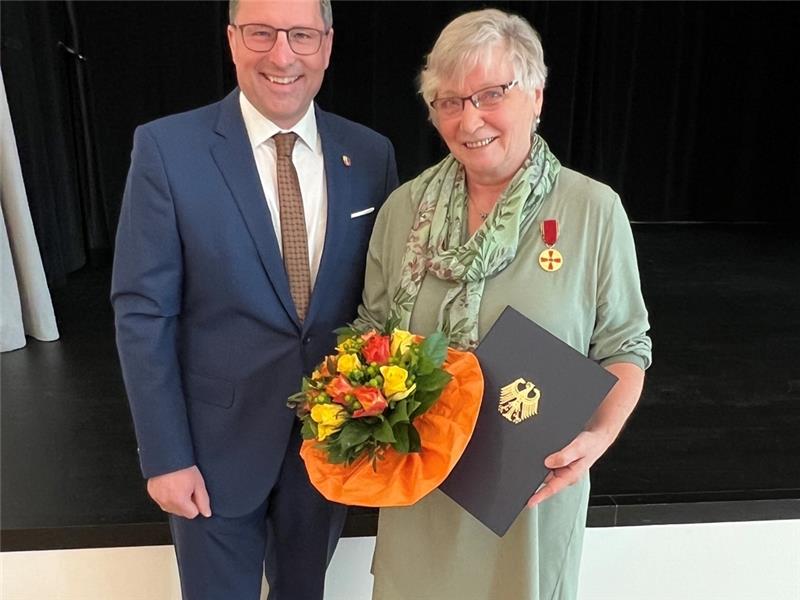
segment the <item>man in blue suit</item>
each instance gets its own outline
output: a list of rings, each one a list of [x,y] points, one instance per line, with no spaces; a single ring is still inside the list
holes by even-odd
[[[152,122],[137,129],[117,237],[112,289],[120,358],[138,440],[141,465],[150,495],[169,515],[185,599],[257,600],[263,571],[267,575],[271,600],[321,600],[325,571],[346,518],[344,507],[327,502],[311,487],[298,452],[301,437],[293,412],[286,407],[286,399],[336,342],[331,330],[352,319],[360,297],[368,241],[379,206],[398,183],[393,148],[387,139],[366,128],[326,112],[312,104],[330,59],[333,35],[330,0],[232,1],[228,37],[240,87],[219,103]],[[287,180],[273,135],[289,133],[289,159],[296,174],[298,214],[284,216]],[[301,279],[284,265],[287,254],[298,257],[297,222],[303,238]]]

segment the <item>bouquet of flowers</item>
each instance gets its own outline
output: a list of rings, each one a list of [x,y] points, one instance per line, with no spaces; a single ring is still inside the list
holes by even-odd
[[[445,335],[436,332],[424,339],[409,332],[397,329],[390,323],[383,331],[361,331],[351,326],[338,330],[336,353],[326,357],[310,376],[303,379],[301,391],[291,396],[288,403],[302,421],[304,441],[300,451],[311,482],[326,499],[346,504],[365,506],[406,506],[414,503],[441,484],[460,458],[474,430],[483,394],[483,378],[475,354],[448,349]]]
[[[304,439],[317,441],[330,463],[351,465],[365,455],[375,470],[389,447],[400,453],[420,452],[421,447],[420,436],[413,422],[433,405],[453,377],[441,367],[447,355],[447,340],[440,331],[423,339],[406,331],[394,328],[390,333],[373,330],[362,332],[351,326],[337,330],[337,353],[327,357],[310,376],[303,379],[301,391],[289,397],[289,406],[295,409],[303,423],[302,434]]]

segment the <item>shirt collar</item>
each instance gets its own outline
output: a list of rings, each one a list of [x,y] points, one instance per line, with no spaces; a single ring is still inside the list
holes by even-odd
[[[240,90],[239,100],[241,110],[251,147],[255,149],[277,133],[286,132],[257,110]],[[306,146],[313,150],[316,146],[317,134],[317,125],[315,116],[314,103],[311,102],[305,114],[289,131],[296,133]]]

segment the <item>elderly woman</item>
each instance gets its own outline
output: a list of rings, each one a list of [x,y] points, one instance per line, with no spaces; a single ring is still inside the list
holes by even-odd
[[[588,470],[616,438],[639,397],[651,354],[646,310],[642,299],[631,229],[618,196],[606,186],[562,166],[535,130],[542,110],[546,70],[539,36],[524,19],[493,9],[468,13],[455,19],[442,31],[421,74],[421,94],[430,106],[430,118],[449,149],[450,155],[395,191],[381,210],[371,240],[360,320],[378,326],[394,315],[402,326],[422,335],[440,328],[450,333],[452,345],[472,349],[509,304],[615,374],[620,379],[577,439],[544,461],[551,474],[502,539],[437,490],[412,507],[381,510],[374,562],[374,598],[392,600],[575,599],[589,492]]]

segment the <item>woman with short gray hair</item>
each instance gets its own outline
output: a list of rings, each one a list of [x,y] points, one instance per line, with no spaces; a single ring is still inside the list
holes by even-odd
[[[637,402],[651,357],[648,319],[641,293],[631,228],[618,196],[608,187],[562,166],[537,131],[547,71],[538,34],[520,17],[489,8],[457,17],[442,31],[420,76],[420,91],[429,108],[430,119],[450,151],[448,157],[394,191],[379,213],[370,243],[360,323],[380,327],[391,317],[403,328],[424,335],[441,328],[449,333],[452,346],[473,350],[508,304],[617,376],[618,381],[584,429],[570,444],[544,461],[550,473],[506,534],[501,539],[437,489],[412,507],[381,509],[374,561],[374,600],[575,600],[589,493],[588,470],[614,441]]]
[[[455,20],[442,31],[433,50],[428,56],[426,65],[420,75],[420,93],[428,106],[431,118],[435,118],[436,111],[430,104],[436,97],[437,92],[443,79],[452,79],[461,84],[467,73],[479,65],[490,66],[495,52],[502,52],[505,59],[510,62],[520,88],[532,93],[545,87],[547,68],[544,62],[543,49],[537,32],[521,17],[492,9],[469,13]]]

